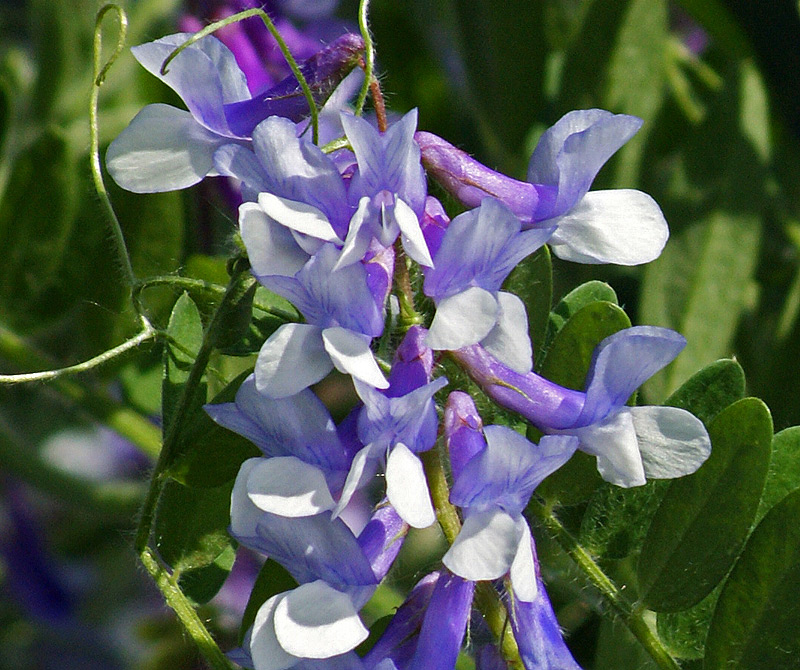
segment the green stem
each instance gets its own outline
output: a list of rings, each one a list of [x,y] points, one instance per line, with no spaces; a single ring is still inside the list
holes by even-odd
[[[173,609],[189,635],[213,670],[234,670],[234,666],[227,659],[198,615],[192,604],[183,593],[178,585],[176,580],[158,560],[150,548],[145,546],[140,553],[141,561],[163,595],[168,605]]]
[[[355,114],[358,116],[362,115],[365,104],[374,75],[374,45],[368,24],[368,18],[369,0],[360,0],[358,18],[359,28],[365,44],[365,59],[364,70],[365,76],[363,84],[355,104]]]
[[[135,546],[139,553],[144,551],[150,538],[156,508],[162,487],[179,445],[180,436],[194,396],[206,370],[223,321],[228,315],[228,306],[237,300],[249,284],[242,279],[246,271],[246,263],[235,263],[234,271],[224,296],[214,312],[204,334],[202,343],[182,390],[171,421],[164,429],[164,438],[159,458],[153,473],[147,495],[143,505],[136,537]]]
[[[91,419],[105,425],[130,441],[148,456],[154,458],[159,454],[161,443],[160,431],[147,418],[94,389],[60,376],[56,376],[49,379],[48,387],[53,389],[69,400]],[[52,361],[42,354],[35,350],[20,337],[0,326],[0,357],[12,361],[20,368],[45,368],[52,367]]]
[[[457,510],[449,501],[449,488],[444,467],[444,460],[446,456],[444,442],[440,440],[437,448],[421,454],[427,480],[438,521],[448,544],[453,544],[461,528],[461,523]],[[518,647],[511,628],[508,624],[508,613],[497,592],[489,582],[477,582],[475,590],[474,603],[483,616],[492,633],[499,642],[503,656],[511,668],[520,670],[524,667],[520,658]]]
[[[537,517],[559,543],[566,552],[588,577],[591,582],[620,616],[633,634],[662,670],[680,670],[678,663],[673,659],[636,608],[629,602],[622,592],[605,573],[573,535],[567,530],[545,504],[532,500],[526,509]]]
[[[287,63],[298,82],[308,103],[311,115],[312,139],[314,144],[318,144],[318,110],[311,90],[298,64],[280,33],[267,13],[261,9],[250,9],[235,14],[210,24],[195,34],[170,54],[165,60],[161,68],[161,74],[165,75],[172,60],[184,49],[221,28],[254,16],[261,18],[266,27],[277,43]]]
[[[122,271],[122,278],[128,289],[132,289],[136,280],[120,224],[112,205],[104,184],[100,160],[98,110],[99,90],[108,71],[121,52],[125,43],[127,28],[127,15],[118,5],[108,4],[101,8],[96,17],[93,48],[93,81],[91,90],[89,114],[90,118],[91,170],[95,188],[105,212],[116,251],[117,260]],[[101,66],[102,36],[102,21],[109,11],[115,12],[120,26],[118,40],[114,52],[105,64]]]

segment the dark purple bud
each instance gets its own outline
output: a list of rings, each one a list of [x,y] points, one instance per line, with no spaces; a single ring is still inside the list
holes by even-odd
[[[282,116],[296,122],[309,115],[309,109],[307,101],[300,85],[294,75],[289,75],[275,86],[249,100],[227,104],[224,108],[227,121],[232,131],[242,137],[248,137],[260,122],[271,116]],[[300,68],[312,92],[315,103],[319,106],[323,105],[336,87],[357,64],[364,50],[364,42],[361,36],[348,33],[343,35],[328,46],[301,64]]]
[[[504,407],[520,414],[544,430],[560,430],[574,427],[582,410],[586,397],[584,393],[562,387],[532,372],[521,374],[504,365],[498,361],[479,345],[474,345],[450,352],[488,396]]]
[[[415,654],[408,670],[451,670],[455,665],[470,616],[475,583],[461,578],[444,570],[437,581],[423,621]]]
[[[365,668],[372,668],[385,658],[391,658],[398,667],[405,668],[412,656],[416,645],[416,636],[440,575],[437,571],[424,577],[416,584],[403,603],[398,609],[381,637],[372,648],[363,658]]]
[[[389,379],[390,385],[385,394],[388,397],[394,398],[403,396],[427,384],[430,380],[433,367],[433,351],[423,343],[427,335],[427,330],[419,326],[412,326],[408,331],[396,351],[391,373]]]
[[[444,411],[444,434],[450,457],[453,480],[457,481],[465,465],[476,455],[486,448],[486,443],[482,432],[483,424],[473,400],[469,394],[456,390],[449,395]]]
[[[393,507],[385,501],[378,508],[361,532],[358,538],[358,543],[372,568],[378,583],[385,577],[394,561],[402,545],[409,527],[399,516]]]
[[[423,166],[430,175],[463,204],[470,208],[477,207],[485,197],[493,197],[503,202],[524,223],[531,223],[533,213],[548,187],[516,180],[490,169],[459,149],[434,134],[422,131],[415,134],[415,138],[421,149]]]

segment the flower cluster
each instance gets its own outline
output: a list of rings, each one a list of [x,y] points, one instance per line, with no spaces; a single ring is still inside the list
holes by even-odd
[[[588,263],[640,264],[657,258],[669,235],[660,209],[648,195],[635,190],[589,191],[599,168],[639,129],[640,120],[599,110],[573,111],[544,133],[531,159],[526,183],[494,172],[440,138],[418,130],[415,110],[380,128],[347,110],[349,84],[334,90],[357,61],[364,41],[346,34],[306,61],[301,68],[334,133],[344,134],[347,147],[327,154],[306,134],[305,103],[292,76],[255,96],[229,49],[207,37],[179,53],[164,76],[160,63],[189,36],[177,35],[135,48],[136,59],[180,94],[189,112],[157,104],[144,109],[108,150],[108,169],[119,184],[137,192],[183,188],[213,174],[237,179],[245,202],[239,208],[239,231],[256,280],[297,307],[304,321],[282,325],[263,344],[253,370],[231,403],[207,406],[211,418],[255,443],[264,455],[243,463],[232,492],[230,532],[238,541],[282,564],[299,585],[264,602],[235,660],[258,670],[333,668],[370,670],[453,669],[469,621],[475,582],[493,582],[504,597],[521,658],[526,668],[578,668],[563,640],[541,580],[532,536],[523,512],[536,487],[579,449],[595,456],[601,476],[620,487],[642,485],[647,477],[672,478],[692,472],[709,456],[710,443],[702,423],[680,408],[627,406],[631,393],[678,354],[685,343],[680,335],[662,328],[636,327],[613,334],[597,347],[584,392],[563,388],[534,373],[525,303],[502,286],[516,264],[547,243],[563,259]],[[449,455],[452,484],[448,502],[457,508],[463,525],[442,560],[443,568],[418,582],[380,637],[362,657],[352,651],[369,636],[358,614],[390,569],[409,527],[425,528],[437,519],[420,453],[432,449],[438,440]],[[446,351],[497,403],[521,414],[545,434],[536,445],[507,426],[484,425],[470,397],[456,389],[447,396],[441,423],[436,398],[448,383],[434,363]],[[311,387],[335,370],[350,377],[359,401],[338,426]],[[413,310],[412,273],[436,309],[426,328],[399,318],[400,309]],[[427,193],[426,173],[468,207],[451,222],[441,204]],[[496,648],[488,647],[478,655],[482,668],[503,667]],[[382,352],[398,341],[391,365],[375,355],[379,337]]]

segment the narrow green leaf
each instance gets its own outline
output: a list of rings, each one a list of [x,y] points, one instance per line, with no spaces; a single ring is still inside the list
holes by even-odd
[[[594,350],[603,339],[620,330],[630,326],[630,320],[622,309],[610,302],[595,301],[577,310],[558,332],[548,350],[541,369],[542,375],[560,385],[582,391]],[[579,451],[561,468],[543,482],[537,490],[538,494],[549,500],[555,500],[563,504],[574,504],[586,500],[600,483],[601,479],[597,471],[595,458]]]
[[[284,567],[269,558],[262,567],[256,579],[241,622],[239,638],[240,643],[253,623],[257,613],[262,604],[275,595],[295,588],[297,583]]]
[[[203,341],[203,327],[197,307],[185,292],[174,305],[167,329],[168,340],[164,352],[164,377],[162,383],[162,418],[165,435],[171,425],[173,415],[194,361]],[[205,399],[205,384],[200,384],[196,390],[191,404],[196,408],[200,407]]]
[[[720,596],[708,635],[704,668],[708,670],[735,668],[750,670],[788,670],[797,668],[800,657],[800,608],[797,595],[800,590],[800,497],[800,491],[795,491],[784,498],[770,510],[751,535]]]
[[[23,328],[61,315],[75,304],[68,287],[64,286],[62,264],[70,260],[66,254],[75,222],[80,184],[75,176],[75,165],[66,137],[54,130],[45,132],[14,161],[3,197],[0,201],[0,247],[3,251],[3,261],[0,265],[0,310],[6,323]]]
[[[200,489],[187,487],[175,481],[168,481],[162,492],[157,509],[154,531],[156,546],[162,559],[168,563],[174,570],[182,572],[211,565],[233,542],[227,532],[230,521],[230,499],[233,482],[220,487]]]
[[[707,425],[717,414],[731,404],[743,398],[745,394],[745,376],[742,368],[737,361],[730,359],[723,359],[710,364],[696,373],[690,378],[666,400],[664,404],[690,411]]]
[[[660,257],[646,268],[642,292],[642,317],[645,322],[671,327],[686,336],[688,343],[684,351],[662,374],[655,377],[645,387],[649,397],[660,398],[676,389],[681,382],[710,361],[727,354],[740,316],[747,303],[757,259],[761,227],[757,217],[746,213],[735,213],[718,210],[674,236]]]
[[[741,550],[754,518],[761,495],[767,470],[772,436],[772,423],[768,408],[757,398],[745,398],[724,409],[710,424],[709,433],[712,443],[712,452],[707,462],[695,473],[672,482],[652,522],[639,559],[638,576],[642,601],[649,608],[658,611],[679,611],[693,606],[705,597],[727,573]]]
[[[761,519],[773,506],[787,495],[800,487],[800,426],[794,426],[777,433],[774,437],[772,443],[772,449],[769,467],[758,511],[757,518]]]
[[[615,292],[611,286],[604,282],[593,280],[579,286],[563,297],[549,315],[544,345],[546,350],[555,336],[569,319],[579,310],[594,302],[603,301],[618,304],[618,300]]]
[[[543,247],[516,266],[505,283],[504,289],[517,295],[522,300],[526,307],[529,325],[529,332],[534,354],[534,363],[540,357],[551,307],[552,297],[552,264],[549,250],[547,246]]]
[[[180,454],[170,468],[170,475],[188,486],[197,487],[216,487],[234,479],[242,463],[249,458],[261,456],[261,451],[247,439],[214,423],[203,409],[199,409],[186,422],[187,426],[182,441],[191,448],[182,449]],[[211,405],[234,401],[237,390],[249,373],[247,370],[231,382],[212,400]]]

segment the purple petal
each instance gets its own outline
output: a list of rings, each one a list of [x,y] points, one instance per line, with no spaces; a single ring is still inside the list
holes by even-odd
[[[586,404],[574,427],[585,426],[599,421],[614,408],[623,406],[636,389],[675,358],[686,345],[686,339],[677,332],[664,328],[645,326],[639,326],[622,330],[604,339],[595,349],[586,385]]]
[[[371,565],[377,581],[381,581],[386,575],[403,544],[408,525],[400,517],[391,505],[384,504],[378,506],[377,510],[358,536],[358,543],[367,559]]]
[[[458,391],[450,392],[444,411],[444,434],[450,458],[452,474],[454,481],[458,480],[466,464],[475,456],[483,451],[486,447],[482,421],[472,398],[469,394]]]
[[[433,351],[424,344],[427,333],[424,328],[414,325],[407,332],[396,351],[389,379],[390,385],[386,392],[387,397],[400,397],[428,383],[433,369]]]
[[[419,634],[419,639],[414,657],[408,670],[453,670],[459,653],[470,615],[474,588],[474,584],[444,571],[438,579],[426,611]]]
[[[581,670],[564,642],[556,617],[539,574],[538,562],[536,562],[536,574],[539,585],[536,598],[531,602],[516,600],[509,606],[513,631],[526,670]]]
[[[577,423],[586,398],[584,393],[562,387],[532,372],[523,375],[500,363],[478,344],[452,352],[452,356],[458,360],[471,377],[479,384],[486,394],[502,406],[520,414],[541,428],[552,430],[573,428]]]
[[[230,137],[238,136],[229,128],[224,112],[224,104],[244,100],[250,97],[245,78],[229,49],[213,36],[206,37],[180,52],[169,65],[167,74],[161,75],[162,64],[172,51],[190,38],[191,34],[174,34],[155,41],[132,48],[133,55],[147,70],[170,86],[182,99],[196,120],[211,131]]]
[[[261,123],[253,132],[253,149],[261,164],[267,191],[281,197],[314,206],[325,214],[339,237],[344,239],[352,212],[348,205],[343,181],[335,164],[321,150],[306,139],[297,137],[295,125],[286,118],[270,117]]]
[[[608,159],[638,131],[642,124],[640,119],[626,115],[615,115],[604,110],[593,109],[569,112],[543,134],[530,160],[527,178],[529,182],[558,188],[555,200],[542,201],[534,212],[533,221],[541,221],[565,214],[587,193],[596,175]]]
[[[428,172],[450,193],[469,208],[477,207],[485,199],[490,197],[502,201],[523,223],[530,223],[541,197],[539,190],[551,190],[541,186],[513,179],[488,168],[459,149],[437,136],[426,132],[419,132],[414,136],[421,148],[423,164]]]

